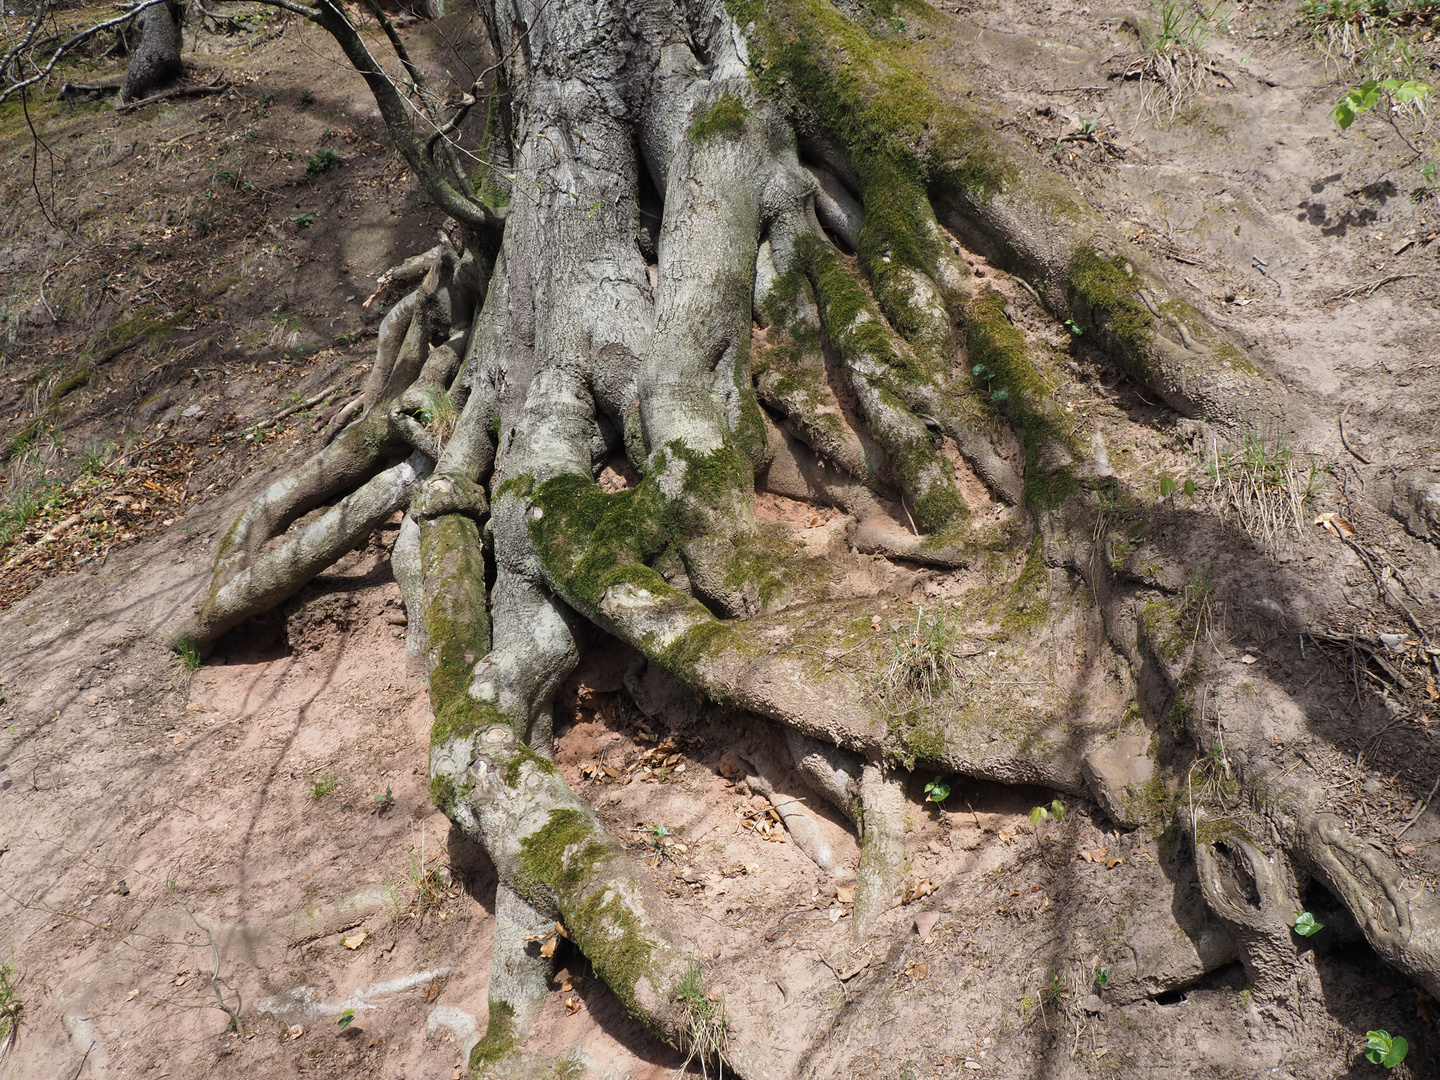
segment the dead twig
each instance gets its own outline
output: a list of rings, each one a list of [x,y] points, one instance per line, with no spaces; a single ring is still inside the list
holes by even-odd
[[[1374,281],[1360,284],[1333,296],[1327,298],[1327,302],[1332,302],[1355,299],[1361,296],[1370,296],[1387,284],[1406,279],[1420,277],[1418,273],[1405,273],[1388,275]]]
[[[239,429],[225,434],[223,438],[229,440],[241,437],[251,432],[267,430],[273,428],[282,420],[297,412],[316,406],[340,391],[342,387],[336,384],[305,400],[294,403],[274,416],[245,429]]]
[[[1420,806],[1406,823],[1396,834],[1397,841],[1415,823],[1424,812],[1437,790],[1440,790],[1440,775],[1437,775],[1436,781],[1423,801]]]
[[[1348,406],[1343,410],[1339,420],[1339,433],[1342,444],[1347,451],[1354,457],[1362,463],[1371,464],[1370,460],[1352,447],[1348,442],[1345,429],[1345,418],[1348,413]]]

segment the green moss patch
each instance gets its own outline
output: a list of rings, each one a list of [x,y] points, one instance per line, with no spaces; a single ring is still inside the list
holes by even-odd
[[[615,854],[600,838],[595,826],[578,809],[560,808],[551,811],[546,825],[521,841],[521,865],[514,884],[521,895],[539,898],[546,891],[558,900],[568,933],[606,983],[633,1013],[638,1011],[633,986],[646,971],[655,946],[642,934],[639,920],[621,895],[621,882],[602,879],[602,868]]]
[[[513,1052],[519,1043],[513,1006],[506,1002],[492,1000],[489,1004],[489,1014],[485,1036],[471,1049],[468,1062],[471,1077],[477,1080],[488,1066],[494,1065]]]
[[[691,139],[698,143],[703,143],[717,136],[742,131],[751,111],[738,96],[726,92],[693,120],[688,130]]]
[[[1154,337],[1154,317],[1138,297],[1139,281],[1122,256],[1107,259],[1092,246],[1085,246],[1075,251],[1068,268],[1071,303],[1087,313],[1094,329],[1111,338],[1119,348],[1120,359],[1129,363],[1136,377],[1144,377],[1146,370],[1145,357]]]

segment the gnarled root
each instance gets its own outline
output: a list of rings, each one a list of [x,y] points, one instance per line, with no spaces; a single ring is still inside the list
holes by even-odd
[[[208,597],[192,633],[197,646],[206,651],[224,632],[284,601],[374,531],[384,521],[406,505],[419,482],[429,472],[430,462],[418,453],[380,473],[293,536],[246,567]]]
[[[904,831],[905,799],[902,779],[886,766],[866,763],[859,783],[863,808],[863,828],[860,864],[857,874],[854,909],[854,931],[858,939],[865,937],[878,917],[895,904],[898,890],[908,869],[907,853],[902,838]]]
[[[1216,826],[1198,810],[1191,821],[1196,867],[1201,890],[1210,909],[1229,927],[1239,949],[1256,1005],[1277,1020],[1286,1020],[1285,1007],[1293,1012],[1304,1000],[1318,996],[1318,982],[1310,953],[1299,954],[1291,930],[1299,906],[1283,855],[1276,861],[1237,831],[1216,832]]]
[[[1318,813],[1302,824],[1298,840],[1300,852],[1318,877],[1343,902],[1380,958],[1414,979],[1430,993],[1440,998],[1440,906],[1426,890],[1407,890],[1402,886],[1403,872],[1378,848],[1349,834],[1333,816]]]

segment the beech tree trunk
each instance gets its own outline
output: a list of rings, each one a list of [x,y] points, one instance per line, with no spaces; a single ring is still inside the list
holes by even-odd
[[[942,104],[859,24],[824,3],[696,0],[498,0],[487,12],[499,72],[445,117],[388,23],[397,55],[442,134],[454,137],[484,91],[501,134],[486,177],[469,176],[442,139],[420,125],[341,7],[285,3],[330,31],[369,84],[400,150],[456,232],[392,277],[405,294],[385,319],[358,416],[306,465],[272,485],[230,528],[191,632],[200,648],[290,595],[397,509],[407,513],[393,557],[410,620],[409,650],[426,665],[435,719],[428,759],[435,802],[491,855],[501,878],[488,1034],[471,1057],[474,1070],[508,1051],[530,1024],[549,968],[525,941],[557,919],[627,1008],[681,1048],[693,1037],[678,989],[696,961],[663,898],[550,761],[553,694],[576,664],[587,623],[622,639],[693,691],[784,725],[798,767],[863,837],[856,920],[893,902],[905,856],[895,778],[916,767],[1087,793],[1086,755],[1107,743],[1116,722],[1088,692],[1037,689],[1026,706],[951,691],[905,704],[815,656],[853,643],[833,635],[861,615],[823,564],[782,548],[755,520],[756,486],[846,511],[853,550],[942,567],[1021,566],[1004,597],[1046,593],[1042,616],[1006,615],[1008,674],[1023,680],[1048,618],[1094,639],[1137,684],[1143,667],[1167,709],[1194,696],[1197,655],[1182,642],[1183,589],[1127,577],[1110,557],[1105,522],[1118,494],[1052,393],[1055,358],[1030,347],[997,291],[968,273],[961,244],[989,253],[1177,414],[1225,426],[1264,422],[1303,432],[1310,420],[1247,350],[1191,306],[1068,187],[970,107]],[[1269,853],[1326,879],[1386,960],[1440,992],[1440,950],[1426,901],[1404,899],[1393,865],[1317,814],[1313,790],[1257,768],[1242,781],[1265,786],[1269,839],[1222,844],[1191,819],[1197,870],[1256,978],[1255,992],[1283,1012],[1286,988],[1309,986],[1288,939],[1295,875],[1267,873],[1255,912],[1216,884],[1220,848],[1259,871]],[[126,95],[151,89],[179,39],[173,11],[152,7]],[[721,1052],[740,1076],[789,1076],[796,1062],[769,1060],[735,1028]],[[641,479],[626,491],[602,492],[595,477],[619,458]],[[929,109],[922,133],[893,124],[895,94]],[[990,617],[961,605],[955,616],[979,627]],[[1003,526],[976,524],[999,507]]]

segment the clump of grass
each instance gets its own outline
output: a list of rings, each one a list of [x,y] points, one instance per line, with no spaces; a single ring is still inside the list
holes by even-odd
[[[1143,27],[1131,22],[1141,40],[1142,53],[1127,69],[1125,77],[1139,80],[1142,113],[1150,115],[1157,122],[1173,123],[1178,115],[1188,109],[1203,87],[1208,64],[1203,55],[1203,48],[1220,7],[1220,1],[1207,10],[1197,5],[1193,7],[1184,0],[1162,0],[1155,6],[1153,27]]]
[[[458,422],[459,412],[448,394],[442,391],[424,391],[424,404],[415,413],[416,419],[430,430],[442,445],[448,441]]]
[[[202,658],[194,636],[187,633],[176,638],[172,643],[172,650],[188,670],[193,671],[198,670],[202,662]]]
[[[18,1028],[23,1012],[23,1003],[18,991],[18,987],[13,966],[9,962],[0,961],[0,1061],[3,1059],[18,1037]]]
[[[1421,9],[1434,5],[1391,3],[1387,0],[1308,0],[1300,6],[1301,21],[1309,28],[1314,45],[1323,56],[1328,74],[1340,81],[1378,79],[1397,75],[1412,79],[1429,66],[1424,51],[1411,43],[1401,32],[1406,25],[1423,24],[1426,20]]]
[[[313,800],[318,801],[333,793],[341,784],[340,779],[332,774],[313,782],[311,789],[311,796]]]
[[[959,665],[955,647],[960,635],[942,600],[937,609],[927,615],[924,606],[917,607],[913,625],[909,623],[891,633],[891,654],[882,676],[882,685],[887,697],[914,697],[928,701],[949,686],[959,674]]]
[[[1247,429],[1238,448],[1221,451],[1214,445],[1209,466],[1216,499],[1223,514],[1233,514],[1248,534],[1273,550],[1283,534],[1291,533],[1302,538],[1307,506],[1321,490],[1324,467],[1314,456],[1301,463],[1283,438],[1271,439]]]
[[[677,996],[684,1014],[684,1020],[687,1030],[687,1058],[678,1071],[683,1073],[694,1060],[699,1062],[703,1076],[708,1078],[708,1070],[712,1062],[716,1064],[718,1075],[723,1076],[724,1050],[729,1035],[729,1022],[723,1003],[717,993],[706,994],[703,975],[699,962],[692,958],[677,989]]]

